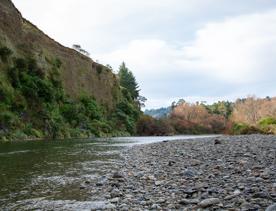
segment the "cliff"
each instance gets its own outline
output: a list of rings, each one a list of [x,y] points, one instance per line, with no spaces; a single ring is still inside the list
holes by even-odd
[[[22,17],[21,13],[16,8],[10,0],[0,0],[0,43],[2,46],[6,46],[13,51],[13,56],[20,57],[31,57],[35,59],[40,67],[45,71],[48,71],[50,62],[55,59],[59,59],[62,63],[61,70],[61,78],[66,94],[73,98],[77,98],[84,92],[93,97],[101,104],[105,105],[109,109],[114,108],[119,98],[119,86],[115,75],[109,69],[74,50],[63,46],[45,34],[34,25]]]
[[[52,139],[61,138],[128,135],[135,133],[136,123],[140,114],[140,108],[136,98],[132,97],[129,88],[120,85],[121,79],[108,68],[95,62],[90,58],[72,49],[63,46],[49,37],[22,16],[10,0],[0,0],[0,140],[20,140],[25,139],[48,138]]]

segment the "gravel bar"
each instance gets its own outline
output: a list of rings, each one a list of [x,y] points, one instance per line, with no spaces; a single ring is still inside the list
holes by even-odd
[[[217,138],[211,138],[169,141],[132,147],[123,153],[124,163],[118,171],[111,174],[103,180],[97,183],[95,192],[102,193],[102,197],[113,205],[110,210],[212,210],[253,211],[261,210],[276,211],[276,136],[250,135],[248,136],[224,136]]]

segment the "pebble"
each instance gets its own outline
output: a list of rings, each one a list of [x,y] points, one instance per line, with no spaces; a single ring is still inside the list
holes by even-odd
[[[85,189],[94,188],[94,193],[108,200],[114,210],[188,210],[212,210],[249,211],[258,210],[275,211],[276,187],[275,158],[267,154],[275,155],[276,151],[276,136],[254,135],[246,136],[223,136],[219,138],[211,138],[172,141],[143,145],[139,145],[131,148],[122,153],[123,160],[121,166],[116,170],[111,171],[105,182],[98,184],[89,184]]]
[[[206,199],[202,201],[197,205],[202,208],[206,208],[211,206],[216,205],[220,203],[220,199],[216,198],[208,198],[210,199]]]
[[[115,179],[120,179],[125,177],[119,172],[115,172],[112,177]]]
[[[179,204],[183,205],[198,204],[199,202],[199,200],[197,199],[181,199],[183,200],[179,201]]]

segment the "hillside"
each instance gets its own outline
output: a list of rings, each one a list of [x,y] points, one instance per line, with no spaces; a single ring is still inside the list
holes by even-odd
[[[115,105],[118,96],[114,95],[119,88],[115,75],[110,70],[72,49],[64,47],[57,42],[47,36],[34,25],[22,17],[19,11],[18,11],[10,0],[0,0],[0,41],[1,45],[6,46],[11,49],[16,56],[19,57],[31,56],[35,58],[41,68],[46,71],[49,69],[49,61],[57,58],[62,62],[61,73],[62,82],[63,82],[66,93],[75,98],[79,96],[82,91],[84,91],[95,97],[100,102],[111,108]]]
[[[144,113],[147,115],[154,117],[152,118],[156,118],[158,119],[167,117],[171,112],[171,107],[165,107],[167,108],[151,109],[146,109]]]
[[[102,136],[133,134],[135,130],[135,125],[140,113],[139,106],[135,98],[131,97],[130,90],[120,84],[120,76],[115,75],[109,68],[95,62],[90,58],[72,49],[63,46],[49,37],[22,16],[10,0],[0,0],[0,140],[7,140],[37,138],[56,138]]]

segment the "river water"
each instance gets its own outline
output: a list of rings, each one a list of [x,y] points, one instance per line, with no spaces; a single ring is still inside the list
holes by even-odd
[[[28,210],[37,204],[42,201],[49,203],[66,203],[72,204],[72,210],[74,210],[74,204],[84,204],[95,199],[97,196],[84,188],[85,183],[91,183],[95,182],[119,165],[122,161],[120,155],[123,150],[138,144],[146,144],[168,140],[173,140],[195,138],[201,138],[207,136],[175,136],[169,137],[131,137],[103,139],[48,141],[26,141],[7,143],[0,143],[0,210]],[[39,207],[42,211],[44,206],[42,202]]]

